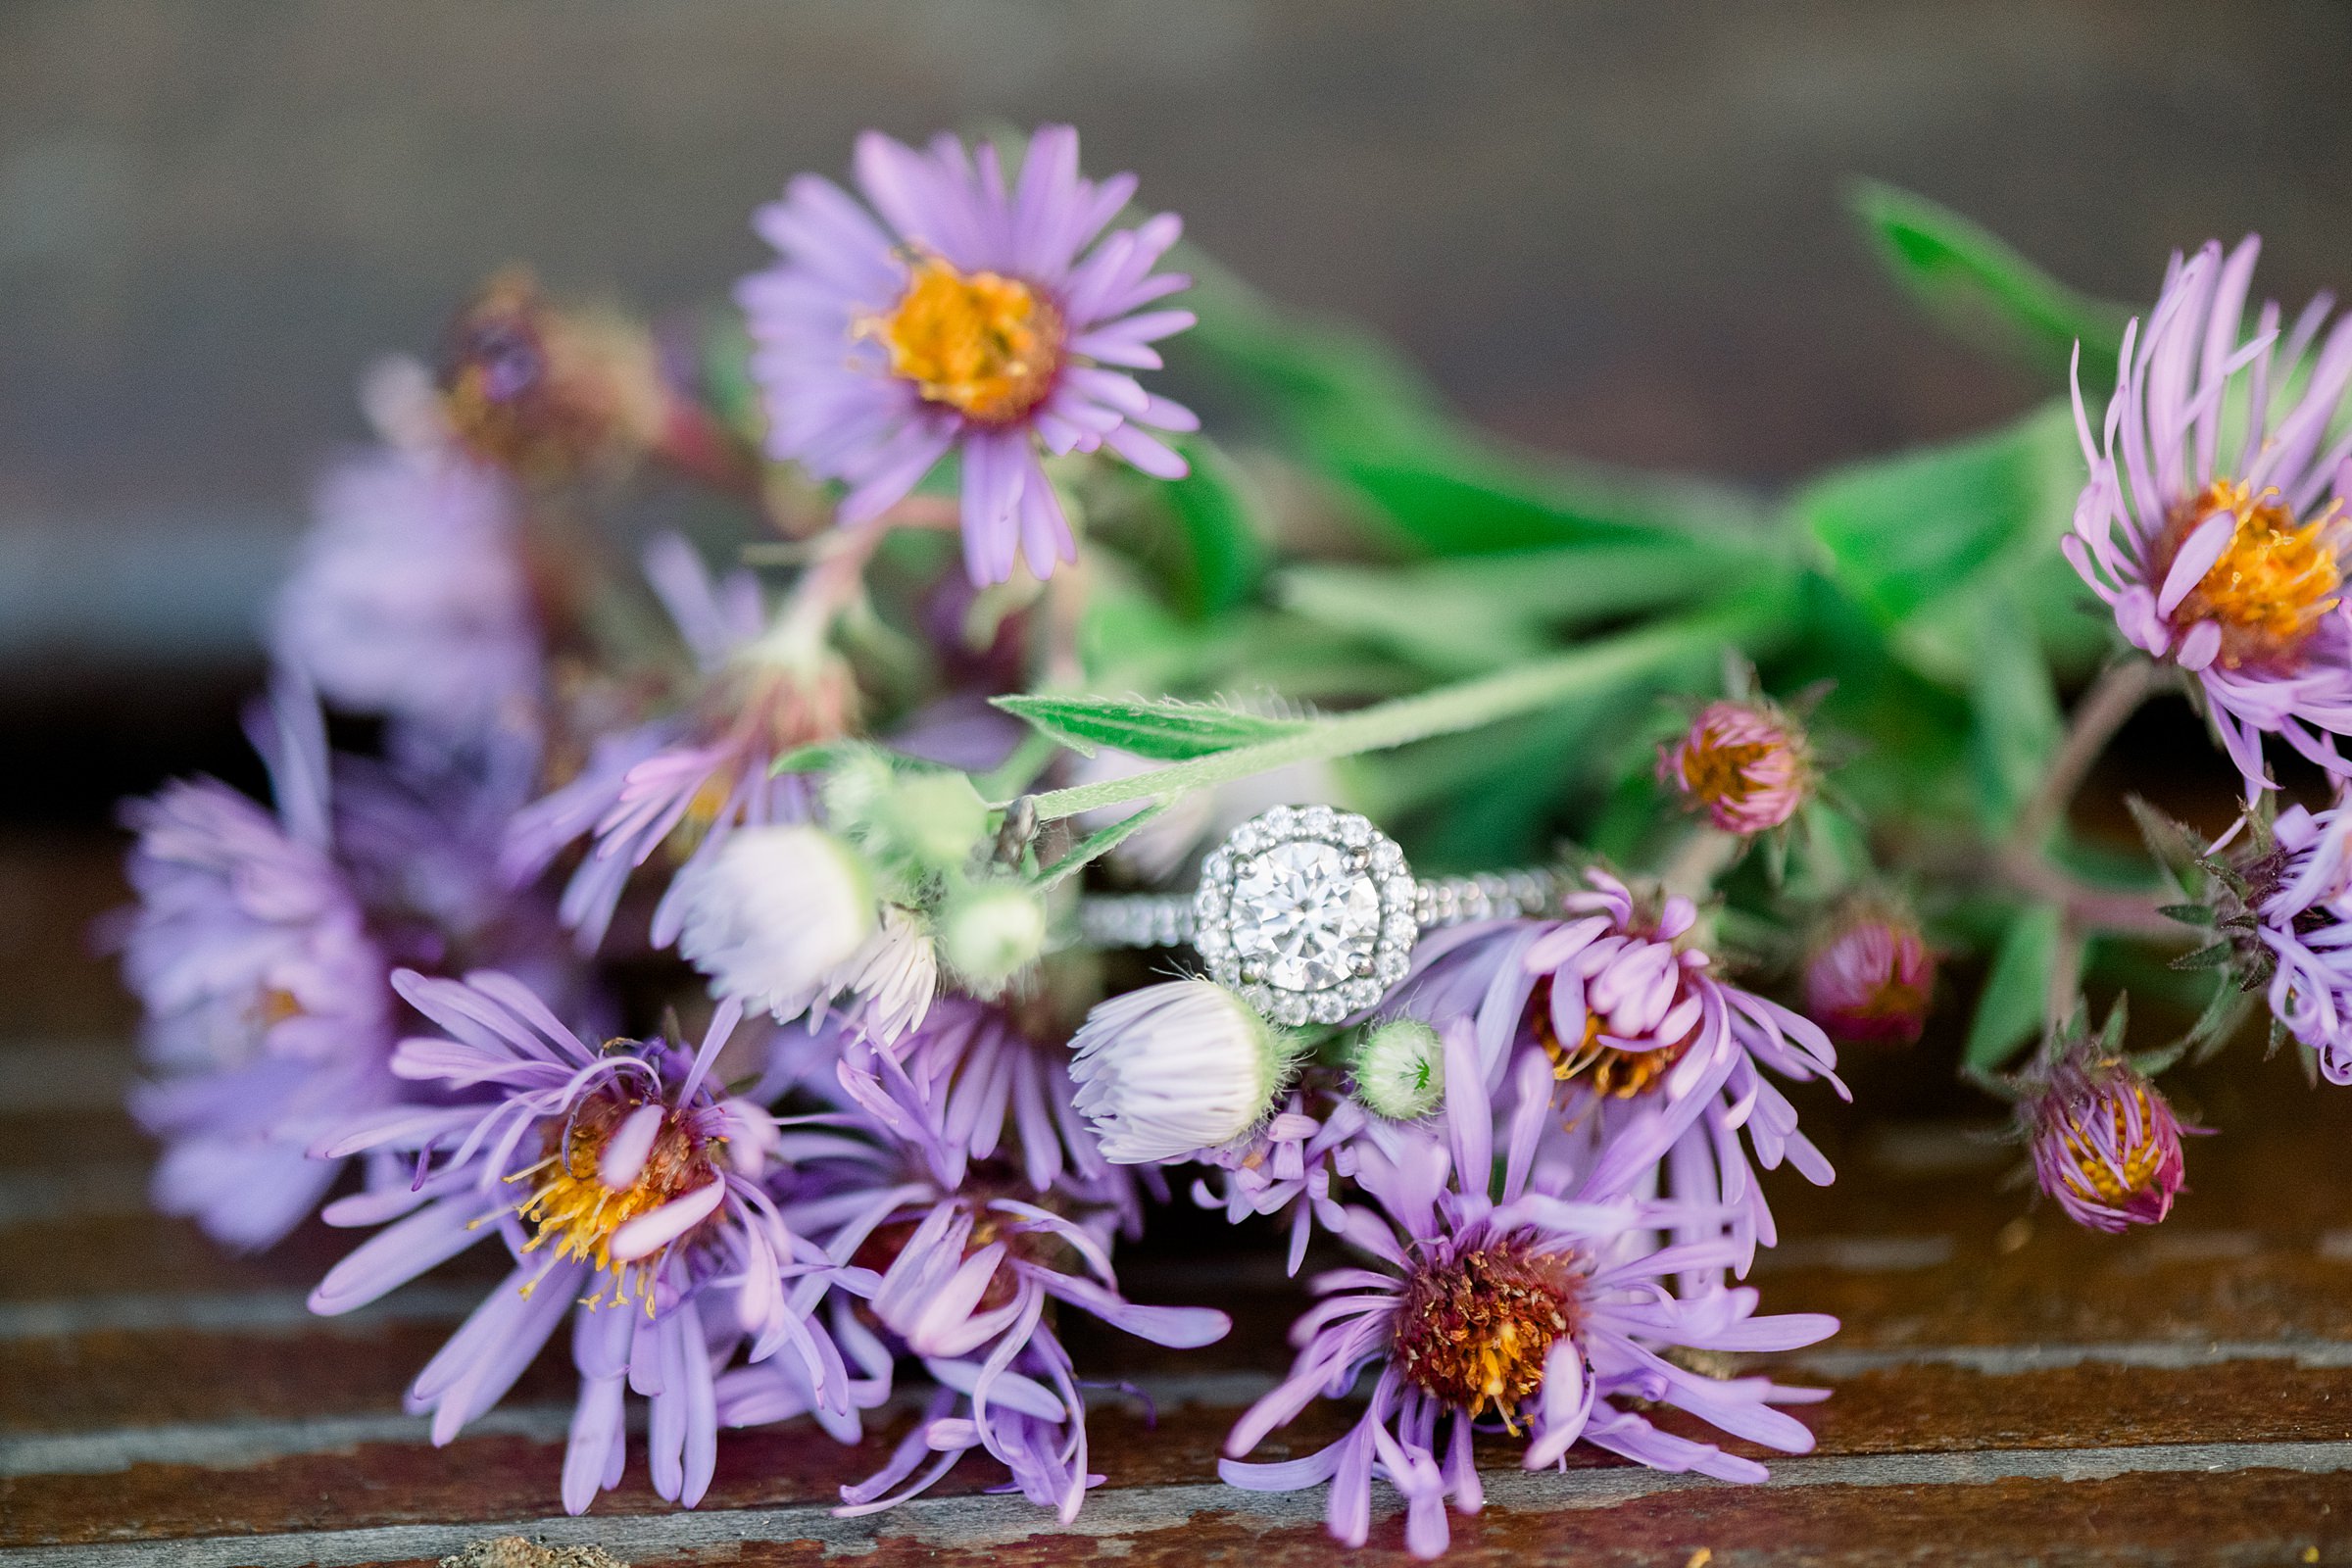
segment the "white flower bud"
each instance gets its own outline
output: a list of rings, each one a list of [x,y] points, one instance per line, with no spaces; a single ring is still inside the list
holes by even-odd
[[[1073,1103],[1096,1126],[1105,1157],[1122,1164],[1173,1160],[1241,1137],[1265,1117],[1288,1077],[1301,1045],[1270,1027],[1244,1000],[1211,981],[1194,980],[1152,985],[1105,1001],[1094,1008],[1072,1042],[1071,1077],[1078,1087]]]
[[[937,961],[931,937],[917,916],[897,905],[883,906],[881,927],[849,964],[847,986],[862,1000],[855,1012],[867,1030],[886,1046],[923,1021],[934,999],[937,983]]]
[[[1359,1038],[1351,1065],[1355,1099],[1374,1113],[1394,1121],[1415,1120],[1430,1114],[1443,1102],[1445,1091],[1445,1050],[1437,1029],[1418,1019],[1396,1017],[1370,1028]]]
[[[1047,917],[1043,900],[1034,889],[1011,880],[975,883],[951,897],[940,915],[940,948],[949,966],[972,993],[985,998],[995,995],[1017,973],[1043,955],[1047,934]]]
[[[681,873],[683,913],[678,944],[680,955],[710,978],[715,995],[739,998],[788,1020],[840,987],[844,971],[877,930],[878,909],[870,876],[855,851],[831,834],[804,823],[739,828],[716,855]]]

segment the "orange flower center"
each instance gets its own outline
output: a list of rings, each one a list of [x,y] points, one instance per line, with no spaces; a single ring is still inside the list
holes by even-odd
[[[2338,608],[2342,578],[2331,539],[2338,516],[2335,504],[2309,522],[2299,524],[2273,487],[2256,494],[2243,484],[2219,478],[2192,502],[2176,509],[2168,526],[2162,559],[2168,563],[2194,530],[2219,512],[2234,518],[2232,536],[2217,561],[2173,612],[2173,621],[2185,627],[2210,618],[2221,626],[2222,640],[2217,662],[2226,667],[2276,662],[2293,654],[2325,615]]]
[[[940,258],[926,257],[913,264],[908,287],[896,306],[865,328],[887,348],[892,372],[913,382],[926,400],[946,404],[982,424],[1006,424],[1024,417],[1046,397],[1061,362],[1063,323],[1054,306],[1020,281],[986,271],[965,274]]]
[[[1514,1432],[1514,1413],[1542,1388],[1546,1358],[1559,1337],[1573,1332],[1579,1316],[1569,1259],[1563,1254],[1537,1252],[1517,1239],[1506,1239],[1443,1264],[1418,1266],[1405,1282],[1396,1318],[1396,1347],[1406,1377],[1440,1400],[1474,1416],[1491,1404]]]
[[[1775,747],[1766,741],[1726,742],[1704,735],[1684,746],[1678,762],[1685,789],[1693,799],[1710,806],[1720,803],[1738,807],[1759,785],[1749,772],[1771,755]]]
[[[1550,1002],[1551,981],[1544,978],[1532,989],[1530,1003],[1536,1039],[1552,1063],[1555,1082],[1583,1080],[1596,1097],[1628,1100],[1656,1088],[1667,1071],[1686,1054],[1696,1031],[1678,1042],[1638,1052],[1600,1043],[1601,1020],[1599,1014],[1588,1011],[1581,1039],[1572,1047],[1561,1040],[1554,1026]]]

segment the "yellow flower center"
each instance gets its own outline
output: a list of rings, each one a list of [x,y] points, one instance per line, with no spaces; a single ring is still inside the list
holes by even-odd
[[[1575,1329],[1578,1313],[1569,1260],[1562,1254],[1537,1253],[1521,1240],[1507,1238],[1445,1263],[1420,1266],[1406,1280],[1396,1319],[1396,1346],[1405,1376],[1442,1401],[1474,1416],[1491,1404],[1515,1433],[1515,1412],[1541,1389],[1547,1355],[1558,1339]]]
[[[607,1186],[599,1168],[611,1137],[645,1102],[601,1095],[580,1107],[568,1123],[551,1122],[545,1136],[545,1153],[539,1161],[505,1178],[510,1183],[529,1183],[529,1191],[515,1211],[532,1234],[523,1251],[551,1250],[551,1261],[586,1261],[612,1280],[612,1304],[630,1299],[631,1265],[616,1265],[609,1252],[614,1234],[626,1223],[720,1177],[712,1162],[724,1141],[698,1134],[667,1111],[641,1168],[625,1187]],[[645,1292],[647,1310],[653,1311],[651,1293]]]
[[[2059,1132],[2072,1168],[2062,1176],[2079,1198],[2117,1206],[2153,1186],[2167,1152],[2155,1134],[2153,1110],[2145,1088],[2134,1084],[2132,1090],[2139,1136],[2136,1143],[2131,1143],[2131,1121],[2121,1099],[2102,1096],[2091,1107],[2093,1114],[2104,1105],[2110,1118],[2114,1144],[2124,1150],[2121,1174],[2098,1150],[2079,1119],[2070,1116]]]
[[[2226,667],[2274,662],[2292,655],[2325,615],[2337,609],[2342,578],[2330,537],[2339,514],[2335,504],[2309,522],[2299,524],[2273,487],[2256,494],[2245,484],[2219,478],[2194,501],[2176,510],[2168,527],[2162,560],[2168,563],[2199,525],[2218,513],[2228,513],[2235,519],[2231,538],[2217,561],[2173,612],[2174,622],[2185,627],[2210,618],[2221,626],[2222,642],[2217,662]]]
[[[1765,760],[1774,749],[1770,742],[1757,741],[1739,743],[1722,741],[1704,735],[1683,748],[1678,763],[1685,789],[1692,798],[1706,805],[1725,804],[1737,807],[1759,786],[1748,771]]]
[[[887,348],[892,372],[913,382],[926,400],[949,405],[980,424],[1004,424],[1023,418],[1046,397],[1061,360],[1063,324],[1054,307],[1022,282],[991,272],[963,273],[942,259],[926,256],[912,265],[908,286],[895,307],[866,327]]]
[[[1685,1054],[1695,1033],[1680,1041],[1637,1053],[1600,1043],[1601,1017],[1588,1011],[1581,1039],[1571,1048],[1559,1038],[1552,1020],[1549,979],[1543,979],[1532,990],[1530,1003],[1536,1039],[1552,1063],[1554,1080],[1562,1083],[1582,1079],[1596,1097],[1628,1100],[1656,1088],[1669,1068]]]

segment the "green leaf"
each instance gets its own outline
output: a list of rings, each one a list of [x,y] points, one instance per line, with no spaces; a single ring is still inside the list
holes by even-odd
[[[1969,336],[1995,335],[2044,368],[2063,373],[2079,341],[2085,388],[2097,393],[2113,386],[2127,309],[2083,294],[2056,280],[1982,226],[1924,197],[1876,181],[1858,181],[1849,192],[1849,204],[1893,275],[1939,317]]]
[[[2006,567],[2049,557],[2068,526],[2084,472],[2067,406],[2055,402],[2006,430],[1959,443],[1842,468],[1804,488],[1791,503],[1794,516],[1825,552],[1831,577],[1895,633],[1902,652],[1921,669],[1944,679],[1963,675],[1972,660],[1973,610],[1954,603],[1958,591]]]
[[[1969,688],[1972,715],[1971,748],[1982,818],[1994,829],[2005,828],[2034,792],[2060,743],[2063,726],[2051,677],[2031,624],[2016,612],[2011,595],[1985,595]]]
[[[992,698],[992,705],[1020,717],[1040,731],[1090,757],[1098,746],[1107,746],[1152,760],[1175,761],[1280,738],[1304,728],[1303,721],[1265,716],[1212,704],[1077,696],[1016,695]]]
[[[1280,430],[1292,452],[1350,488],[1397,544],[1431,556],[1474,555],[1577,542],[1754,526],[1754,508],[1726,490],[1520,453],[1449,415],[1421,372],[1392,345],[1358,327],[1282,310],[1193,249],[1184,261],[1198,281],[1186,300],[1200,317],[1196,328],[1171,344],[1171,360],[1199,360]]]
[[[1088,864],[1116,848],[1128,838],[1162,813],[1167,808],[1165,803],[1154,803],[1092,834],[1049,867],[1040,867],[1033,880],[1039,890],[1049,889],[1081,870]]]
[[[1175,586],[1177,604],[1191,616],[1199,618],[1222,613],[1247,601],[1265,570],[1268,553],[1258,520],[1264,511],[1247,475],[1219,447],[1201,436],[1190,436],[1174,442],[1192,468],[1185,478],[1160,483],[1160,492],[1173,512],[1189,548],[1185,565]]]
[[[1678,670],[1685,678],[1720,659],[1722,648],[1753,638],[1786,617],[1786,596],[1762,591],[1739,604],[1675,621],[1653,624],[1494,674],[1340,714],[1298,722],[1295,732],[1188,760],[1134,776],[1056,790],[1035,798],[1040,818],[1052,819],[1128,801],[1165,799],[1298,762],[1333,760],[1404,745],[1434,736],[1459,733],[1561,704],[1592,699]]]
[[[1965,1047],[1964,1067],[1986,1073],[2001,1067],[2041,1028],[2062,914],[2057,905],[2041,904],[2027,907],[2016,917],[1998,947],[1979,1000]]]

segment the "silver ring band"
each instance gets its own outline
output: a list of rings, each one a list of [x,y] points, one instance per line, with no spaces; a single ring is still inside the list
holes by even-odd
[[[1417,881],[1396,845],[1359,814],[1319,807],[1278,807],[1240,826],[1204,859],[1197,893],[1087,897],[1077,916],[1082,940],[1097,947],[1196,947],[1212,978],[1236,990],[1277,1023],[1334,1022],[1376,1004],[1409,968],[1411,949],[1422,931],[1449,925],[1556,910],[1569,883],[1555,871],[1529,870]]]

